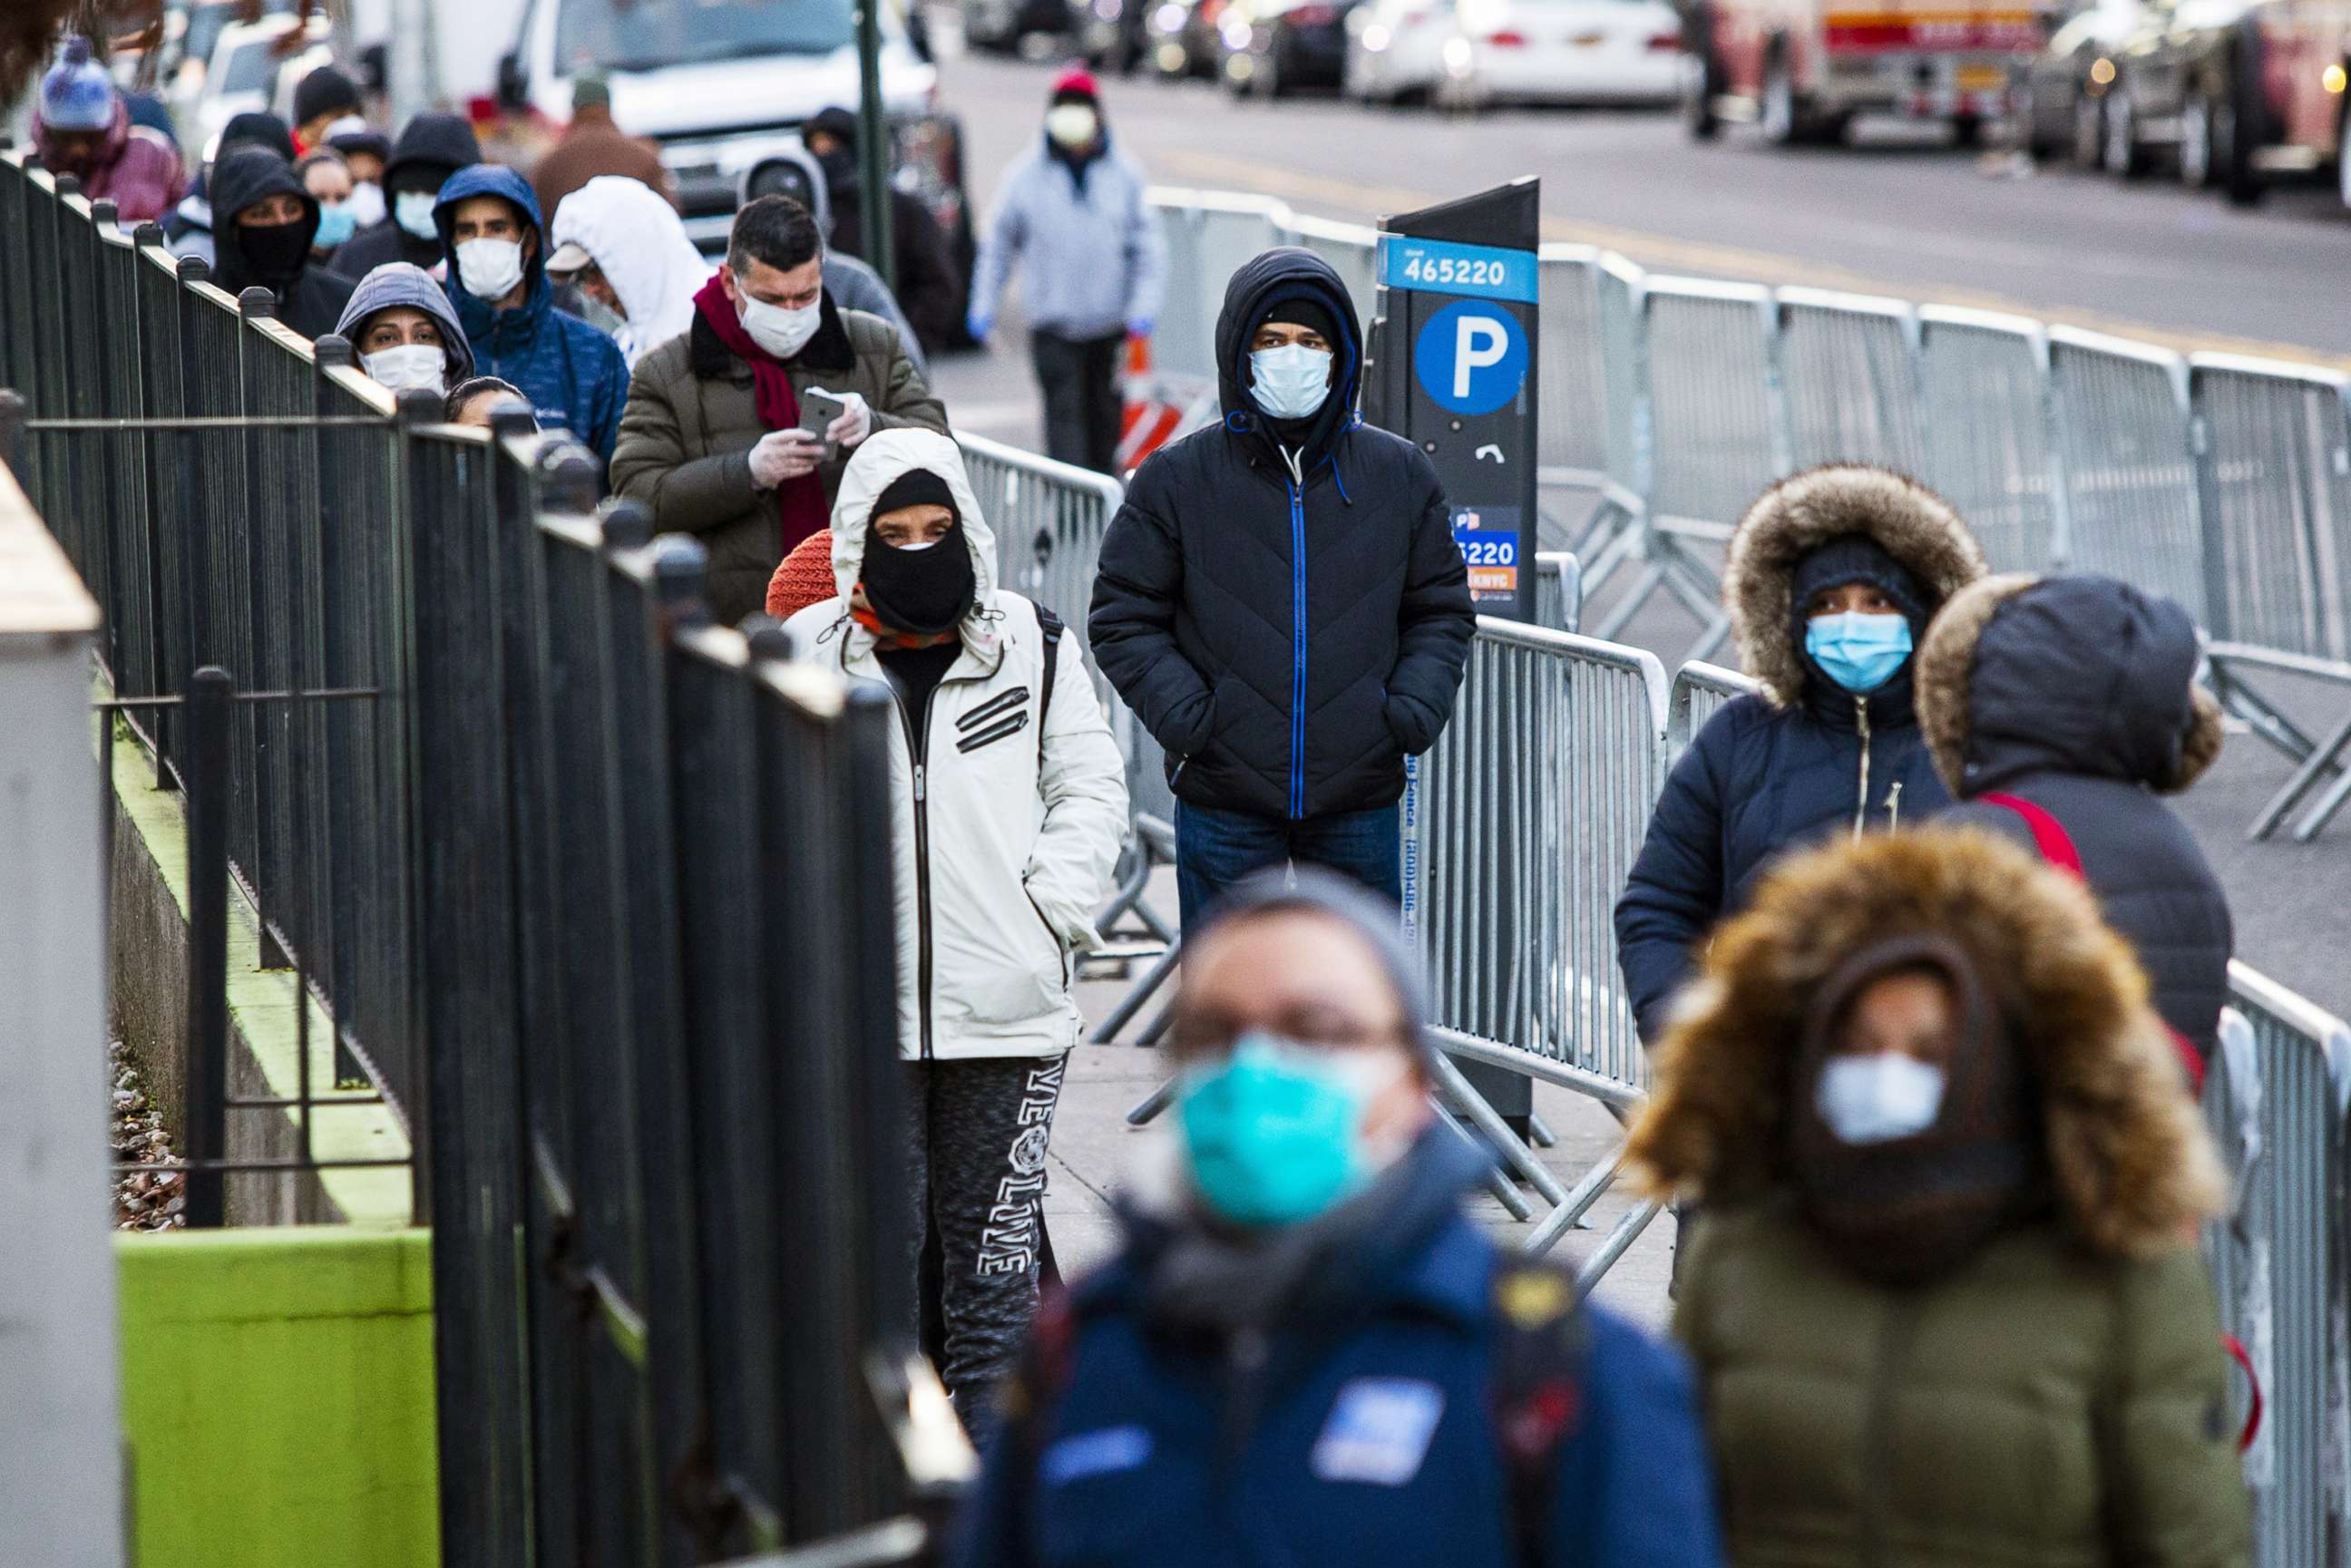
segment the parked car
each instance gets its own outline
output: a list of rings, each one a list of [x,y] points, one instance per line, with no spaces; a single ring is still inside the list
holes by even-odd
[[[2041,50],[2017,68],[2014,109],[2018,139],[2036,159],[2068,155],[2085,167],[2097,168],[2105,152],[2104,101],[2116,75],[2115,60],[2140,24],[2146,9],[2145,0],[2097,0],[2062,22]]]
[[[1220,76],[1233,94],[1277,98],[1302,87],[1336,89],[1343,83],[1349,40],[1347,18],[1361,0],[1237,0],[1224,12],[1219,29],[1222,50]]]
[[[2218,187],[2238,204],[2252,204],[2276,177],[2336,169],[2346,203],[2351,204],[2351,176],[2341,173],[2347,37],[2351,37],[2351,0],[2168,0],[2151,10],[2120,51],[2115,81],[2105,97],[2103,164],[2116,176],[2136,179],[2168,160],[2191,188]]]
[[[967,46],[976,50],[1003,53],[1016,52],[1025,37],[1039,34],[1061,39],[1072,34],[1074,6],[1071,0],[959,0],[958,9]]]
[[[1684,100],[1686,124],[1695,139],[1709,139],[1726,120],[1760,122],[1767,139],[1780,145],[1836,143],[1858,114],[1881,113],[1949,124],[1962,145],[1978,142],[1985,125],[2009,113],[2012,74],[2039,50],[2050,28],[2034,10],[1995,6],[1981,0],[1954,7],[1941,0],[1893,0],[1860,10],[1848,0],[1690,0],[1684,16],[1689,44]]]
[[[1144,0],[1151,7],[1144,19],[1149,63],[1160,75],[1172,78],[1213,78],[1217,74],[1222,57],[1221,20],[1231,0]]]
[[[1497,102],[1583,104],[1670,104],[1680,91],[1682,32],[1674,12],[1665,0],[1371,0],[1351,16],[1345,90],[1368,102],[1429,102],[1469,109]]]

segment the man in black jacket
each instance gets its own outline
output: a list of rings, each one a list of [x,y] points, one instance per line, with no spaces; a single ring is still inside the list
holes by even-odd
[[[1309,251],[1285,246],[1257,256],[1231,278],[1216,331],[1224,421],[1155,454],[1138,473],[1103,544],[1088,630],[1100,667],[1167,754],[1168,783],[1176,796],[1179,894],[1187,929],[1223,889],[1266,866],[1298,861],[1338,869],[1395,899],[1400,892],[1398,815],[1406,758],[1432,746],[1451,713],[1475,627],[1466,569],[1451,531],[1449,508],[1434,468],[1412,443],[1363,424],[1353,410],[1364,355],[1355,311],[1335,272]]]

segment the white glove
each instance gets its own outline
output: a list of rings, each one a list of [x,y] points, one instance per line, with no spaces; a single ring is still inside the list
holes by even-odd
[[[815,471],[822,455],[822,444],[802,429],[793,428],[766,434],[748,452],[748,461],[755,486],[763,490],[773,489],[784,482]]]
[[[861,394],[852,392],[840,395],[844,405],[844,412],[830,423],[827,429],[827,440],[843,448],[853,448],[864,439],[872,431],[872,415],[869,406]]]

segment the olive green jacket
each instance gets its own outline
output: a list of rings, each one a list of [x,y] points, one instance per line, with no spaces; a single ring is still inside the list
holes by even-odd
[[[2214,1297],[2197,1252],[2186,1244],[2144,1258],[2095,1257],[2046,1221],[2010,1229],[1943,1280],[1908,1291],[1874,1285],[1840,1263],[1783,1197],[1706,1212],[1684,1262],[1675,1328],[1696,1361],[1716,1461],[1726,1542],[1734,1568],[2104,1568],[2116,1564],[2231,1568],[2249,1561],[2249,1524]]]
[[[634,368],[610,470],[611,491],[651,507],[656,531],[697,534],[708,552],[707,584],[714,619],[727,625],[763,607],[768,582],[783,554],[780,517],[774,493],[753,485],[748,450],[768,432],[758,416],[752,367],[731,353],[697,314],[691,329],[645,354]],[[946,414],[888,322],[860,311],[836,309],[828,293],[819,330],[788,366],[796,398],[812,387],[864,397],[876,430],[913,425],[947,433]],[[820,468],[828,511],[849,455],[845,450]]]

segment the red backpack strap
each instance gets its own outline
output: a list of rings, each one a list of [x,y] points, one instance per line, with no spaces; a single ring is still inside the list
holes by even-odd
[[[2222,1348],[2244,1373],[2250,1385],[2250,1409],[2237,1444],[2241,1453],[2250,1448],[2259,1430],[2263,1412],[2264,1403],[2257,1372],[2246,1348],[2237,1336],[2224,1332],[2221,1336]]]
[[[2011,810],[2023,820],[2043,859],[2081,880],[2084,876],[2083,865],[2074,842],[2061,822],[2043,808],[2019,796],[2003,792],[1988,792],[1975,798],[1984,802]]]

